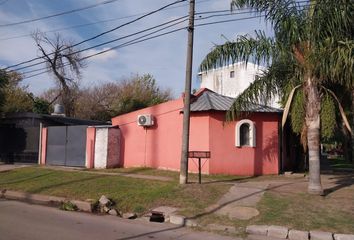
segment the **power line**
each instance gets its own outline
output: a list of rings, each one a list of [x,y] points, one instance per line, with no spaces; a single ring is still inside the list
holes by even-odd
[[[232,22],[251,19],[255,18],[264,17],[267,15],[261,15],[259,16],[255,16],[240,18],[236,19],[232,19],[219,21],[204,23],[194,25],[197,27],[203,26],[212,25],[223,23]]]
[[[99,44],[80,50],[74,52],[71,54],[74,54],[82,52],[109,44],[110,43],[114,42],[133,36],[162,26],[170,23],[187,17],[187,14],[186,16],[180,17],[174,20],[172,20],[156,26],[148,28],[144,30],[118,38],[108,41]],[[250,11],[248,12],[233,13],[223,14],[218,14],[205,17],[197,19],[198,20],[202,20],[215,17],[224,16],[234,15],[252,13],[256,11]],[[44,61],[36,63],[11,70],[16,71],[28,68],[39,65],[45,63],[45,61]],[[187,20],[187,19],[182,20],[182,21],[172,25],[173,26],[183,22]],[[35,71],[37,70],[33,70],[25,73],[29,73]],[[208,12],[212,14],[212,11]],[[218,12],[220,11],[215,11]]]
[[[81,59],[86,59],[103,54],[112,50],[129,46],[133,45],[153,39],[170,34],[186,29],[186,27],[183,27],[179,28],[166,32],[156,35],[149,37],[145,37],[160,31],[167,28],[167,27],[164,28],[156,31],[137,38],[116,46],[110,48],[91,55],[87,56]],[[203,23],[195,25],[195,27],[199,27],[218,24],[228,22],[233,22],[251,19],[262,17],[264,17],[267,15],[257,15],[259,16],[255,16],[240,18],[226,20]],[[51,71],[48,70],[23,78],[26,79],[30,78],[47,73]],[[41,70],[43,69],[39,69],[37,71]]]
[[[47,70],[39,73],[24,77],[22,80],[31,78],[47,73],[51,72]]]
[[[186,15],[173,20],[148,28],[131,34],[118,38],[108,41],[102,43],[83,49],[72,52],[70,55],[83,52],[89,50],[111,43],[127,38],[146,32],[163,26],[172,23],[174,24],[166,27],[167,28],[181,23],[187,20],[186,17],[188,16]],[[42,61],[42,62],[33,63],[33,64],[18,68],[11,70],[12,71],[16,71],[28,68],[39,65],[45,63],[46,63],[46,61]],[[173,23],[174,22],[175,22],[177,23]]]
[[[61,28],[54,29],[42,32],[45,33],[49,33],[54,32],[63,31],[71,29],[80,28],[98,24],[100,23],[104,23],[111,22],[115,21],[129,18],[143,15],[149,12],[141,12],[143,13],[139,13],[131,15],[115,18],[108,19],[82,24],[75,25]],[[32,34],[25,34],[21,35],[13,36],[8,37],[0,38],[0,41],[10,40],[15,39],[32,36],[30,35]],[[189,4],[184,4],[181,6],[177,6],[171,7],[164,9],[164,11],[184,7],[188,5]],[[202,3],[207,2],[212,0],[201,0],[197,2],[200,3]],[[9,0],[4,0],[7,1]],[[231,10],[226,10],[229,11]],[[216,12],[218,11],[213,11]],[[1,6],[1,2],[0,4]]]
[[[79,50],[75,52],[71,53],[73,54],[89,50],[98,47],[127,38],[154,29],[170,23],[175,21],[181,19],[185,18],[186,16],[185,17],[181,17],[177,19],[169,21],[159,25],[140,31],[126,36],[111,40],[85,49]],[[253,17],[249,17],[238,19],[225,20],[221,21],[207,23],[195,25],[198,26],[202,26],[216,24],[221,23],[232,22],[240,20],[244,20],[249,19],[261,17],[262,16],[257,16]],[[213,17],[225,16],[232,15],[250,13],[257,12],[255,11],[251,11],[247,12],[243,12],[224,14],[218,14],[210,16],[208,16],[197,20],[202,20]],[[39,65],[43,63],[45,63],[45,61],[37,63],[36,63],[23,67],[12,70],[13,71],[15,71],[20,70]],[[37,71],[44,69],[45,68],[40,68],[42,69],[33,70],[25,73],[29,73]],[[184,21],[186,20],[184,20],[180,22],[167,27],[170,27],[176,25]],[[219,12],[221,11],[210,11],[207,13]],[[159,29],[161,30],[165,29],[164,27],[163,29]],[[36,60],[39,58],[35,59]],[[32,61],[27,61],[30,62]]]
[[[0,27],[7,27],[12,26],[29,23],[38,21],[51,18],[69,14],[85,10],[97,7],[97,6],[109,4],[120,0],[107,0],[105,1],[100,3],[89,5],[85,7],[74,9],[67,11],[62,12],[46,16],[22,21],[18,22],[5,24],[1,24]]]
[[[92,37],[79,42],[70,46],[71,47],[74,47],[82,44],[86,42],[90,41],[107,34],[123,27],[138,21],[146,17],[156,13],[176,4],[186,1],[187,0],[178,0],[176,1],[159,8],[158,9],[145,14],[133,20],[120,25],[116,27],[103,32]],[[29,63],[33,61],[41,59],[41,57],[37,57],[30,60],[24,61],[20,63],[14,65],[8,66],[5,70],[24,64]],[[68,49],[69,47],[65,47],[67,48],[63,48],[61,51]],[[48,56],[51,55],[55,54],[52,52],[53,53],[49,53]]]
[[[184,16],[178,18],[150,28],[131,34],[99,44],[96,45],[88,48],[76,51],[70,54],[74,54],[92,49],[114,42],[133,36],[137,35],[144,32],[149,31],[154,29],[171,23],[182,19],[182,20],[178,22],[158,30],[139,37],[128,42],[129,43],[137,40],[143,37],[145,37],[161,31],[186,21],[187,20],[182,18],[186,18],[188,16]],[[241,18],[225,20],[213,22],[198,24],[194,26],[204,26],[217,24],[237,21],[251,19],[256,18],[263,17],[266,15],[262,15],[260,16],[256,16]],[[196,20],[204,20],[213,17],[226,16],[238,14],[241,14],[252,13],[256,11],[250,11],[248,12],[243,12],[231,14],[219,14],[213,15],[198,19]],[[39,65],[43,63],[45,63],[45,61],[37,63],[13,70],[20,70]],[[46,69],[45,67],[41,68],[22,73],[23,74],[25,74],[34,72]],[[109,49],[108,49],[98,53],[98,55],[112,50],[117,48],[118,47],[114,47]],[[127,44],[127,43],[122,44],[124,45]],[[155,37],[151,37],[153,38],[157,38]],[[146,40],[152,39],[150,38]]]
[[[91,55],[81,58],[83,59],[87,59],[92,57],[97,56],[110,51],[133,45],[153,39],[170,34],[186,29],[186,27],[182,27],[173,30],[156,35],[149,37],[145,37],[150,35],[154,33],[151,33],[147,34],[138,38],[131,40],[127,42],[110,48]],[[260,16],[256,16],[241,18],[226,20],[229,21],[239,21],[261,17],[263,17],[266,15],[262,15]],[[205,26],[209,25],[218,24],[225,22],[226,21],[215,21],[217,22],[212,22],[200,24],[195,25],[195,27]],[[50,72],[49,70],[23,78],[26,79],[31,78],[42,74]],[[37,71],[41,70],[43,69],[39,69]]]
[[[73,54],[76,53],[102,46],[116,41],[121,40],[128,37],[139,34],[140,33],[151,30],[152,29],[172,22],[183,18],[185,18],[188,16],[184,16],[168,22],[158,25],[154,27],[149,28],[127,36],[115,39],[99,44],[89,47],[85,49],[74,52]],[[205,17],[202,19],[197,19],[199,20],[203,20],[207,18],[222,16],[231,15],[243,14],[247,13],[251,13],[251,11],[249,12],[245,12],[225,14],[214,15],[206,17]],[[39,65],[43,63],[45,63],[45,61],[41,61],[43,62],[40,62],[29,65],[11,70],[11,71],[15,71],[20,70]],[[18,64],[7,67],[6,69],[14,67],[27,63],[33,62],[33,61],[41,59],[42,58],[38,57],[31,60],[26,61]],[[214,11],[209,11],[209,13],[212,13]],[[75,46],[79,44],[77,44],[72,45]],[[52,55],[53,53],[49,54],[47,55]],[[195,13],[199,15],[201,14],[197,13]],[[220,11],[216,11],[214,12],[218,12]]]
[[[137,38],[124,43],[110,48],[84,57],[81,59],[83,60],[97,56],[113,50],[118,49],[132,45],[133,45],[146,41],[157,38],[163,36],[180,31],[186,29],[186,27],[182,27],[163,33],[150,37],[142,39]],[[45,73],[49,73],[50,71],[51,70],[47,70],[24,78],[22,79],[26,79],[34,77]],[[33,71],[39,71],[47,68],[41,68]],[[147,36],[152,34],[154,33],[150,33],[143,36],[141,37]],[[69,64],[65,64],[64,67],[69,66]]]
[[[160,28],[160,29],[156,30],[152,32],[129,41],[123,44],[127,44],[131,42],[139,39],[143,37],[149,36],[156,33],[185,22],[187,19],[188,15],[185,16],[181,17],[180,17],[174,20],[171,20],[167,22],[136,32],[128,35],[105,42],[88,48],[76,51],[70,54],[68,55],[70,55],[82,52],[89,50],[114,42],[127,38],[146,32],[150,31],[156,28]],[[31,70],[26,72],[22,72],[21,74],[27,74],[46,69],[46,67],[42,68],[36,69],[35,70]],[[26,68],[35,66],[46,62],[44,60],[43,62],[37,63],[21,68],[15,69],[17,70],[21,70]],[[165,27],[161,28],[163,26],[165,26]],[[112,50],[115,48],[114,46]],[[103,52],[107,52],[106,50]],[[167,26],[164,25],[169,25]]]

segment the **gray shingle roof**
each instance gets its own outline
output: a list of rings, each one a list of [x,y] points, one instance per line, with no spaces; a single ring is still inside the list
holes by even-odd
[[[235,99],[235,98],[228,97],[223,95],[219,94],[207,89],[191,104],[191,110],[192,112],[203,111],[213,110],[220,111],[225,111],[229,110],[233,103]],[[257,112],[283,112],[281,111],[283,110],[267,106],[251,103],[250,103],[248,107],[249,108],[244,111]]]

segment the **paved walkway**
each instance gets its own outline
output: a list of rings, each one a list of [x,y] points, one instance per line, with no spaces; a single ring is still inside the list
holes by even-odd
[[[29,166],[34,166],[31,164],[8,164],[0,163],[0,172],[4,172],[12,170],[18,168],[28,167]]]
[[[214,207],[218,209],[214,212],[218,215],[222,215],[227,216],[232,220],[237,220],[235,219],[244,220],[248,220],[258,215],[259,215],[259,211],[255,208],[257,204],[261,199],[263,195],[269,184],[265,183],[245,182],[247,183],[237,183],[233,186],[230,189],[217,203]]]
[[[81,172],[91,174],[101,175],[116,176],[121,176],[134,178],[151,180],[164,181],[173,181],[173,178],[170,177],[160,176],[147,175],[130,173],[108,172],[98,171],[90,171],[82,168],[76,167],[51,166],[42,166],[42,168],[72,172]],[[12,170],[18,168],[28,167],[35,166],[39,166],[35,164],[8,164],[0,163],[0,172],[4,172]]]
[[[298,177],[287,178],[272,180],[266,180],[262,181],[256,180],[255,181],[249,180],[246,182],[235,183],[229,190],[216,204],[209,206],[205,211],[210,212],[220,215],[228,216],[232,220],[248,220],[260,214],[256,207],[257,205],[266,191],[289,191],[289,189],[295,189],[299,191],[302,191],[306,189],[307,180],[302,176],[296,176]]]
[[[170,177],[160,176],[147,175],[130,173],[109,172],[100,171],[92,170],[94,171],[84,169],[82,168],[69,167],[55,166],[43,166],[43,168],[47,168],[49,169],[65,171],[76,172],[81,172],[91,174],[101,175],[116,176],[121,176],[135,178],[151,180],[164,181],[173,181],[173,178]]]

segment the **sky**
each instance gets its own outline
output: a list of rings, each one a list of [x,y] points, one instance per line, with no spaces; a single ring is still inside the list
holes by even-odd
[[[117,0],[88,9],[60,16],[18,25],[2,26],[4,25],[42,17],[91,5],[104,2],[104,0],[0,0],[0,67],[4,67],[37,57],[39,52],[33,39],[29,35],[35,31],[47,32],[48,37],[53,37],[54,33],[59,33],[66,39],[76,43],[89,38],[139,17],[139,14],[150,12],[175,1],[176,0]],[[159,87],[171,89],[174,96],[178,97],[184,91],[187,47],[187,29],[140,43],[111,51],[86,60],[86,66],[82,71],[82,77],[79,84],[84,87],[94,86],[108,82],[119,81],[136,75],[153,74]],[[204,57],[215,45],[223,43],[227,40],[231,40],[242,34],[252,34],[257,28],[270,33],[270,27],[258,18],[233,22],[196,27],[194,35],[193,76],[192,88],[198,89],[200,85],[198,77],[198,68]],[[77,46],[78,50],[89,47],[145,29],[188,14],[188,0],[152,15],[96,39]],[[28,86],[28,90],[38,95],[54,86],[54,77],[48,73],[23,80],[22,84]],[[196,12],[226,10],[230,9],[230,0],[196,0]],[[248,14],[225,16],[217,16],[204,18],[213,14],[196,16],[196,24],[253,16]],[[128,41],[133,38],[129,38],[83,52],[83,56],[93,54]],[[169,29],[170,30],[186,26],[187,21]],[[21,70],[28,71],[42,67],[45,65]],[[68,28],[83,24],[91,24],[83,27]],[[105,20],[111,21],[101,22]],[[35,74],[36,72],[27,75]]]

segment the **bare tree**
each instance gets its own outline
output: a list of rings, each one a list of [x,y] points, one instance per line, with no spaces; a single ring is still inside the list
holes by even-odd
[[[75,98],[73,94],[73,89],[77,88],[78,81],[81,76],[81,70],[85,67],[85,63],[81,56],[80,52],[74,49],[72,42],[63,38],[59,33],[55,34],[53,38],[50,38],[45,34],[39,31],[32,34],[32,36],[36,43],[38,47],[40,53],[40,57],[45,60],[48,69],[54,76],[56,80],[57,84],[59,84],[61,93],[60,95],[60,99],[65,109],[66,116],[71,116],[74,112],[74,106]]]

